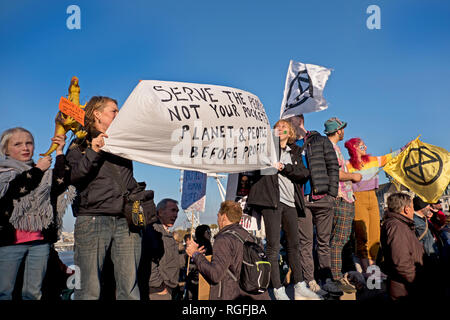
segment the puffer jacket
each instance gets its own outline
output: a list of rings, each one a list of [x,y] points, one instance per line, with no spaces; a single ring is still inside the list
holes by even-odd
[[[304,146],[308,165],[311,175],[311,187],[313,195],[322,195],[327,194],[333,197],[337,197],[338,193],[339,175],[339,166],[337,157],[333,146],[329,139],[316,131],[311,131],[307,136]]]
[[[74,216],[88,215],[93,216],[97,215],[118,216],[123,215],[123,210],[124,202],[122,189],[115,180],[112,175],[111,168],[105,164],[108,162],[114,166],[118,172],[118,176],[123,182],[130,194],[139,189],[137,182],[133,177],[133,170],[132,161],[106,152],[101,151],[97,153],[90,148],[83,148],[79,146],[67,150],[66,158],[72,168],[71,175],[71,182],[77,189],[78,195],[74,202],[72,207]]]
[[[237,298],[241,295],[241,290],[239,286],[239,282],[234,280],[227,271],[229,269],[234,276],[239,280],[243,258],[243,244],[234,236],[226,231],[235,231],[244,239],[252,238],[249,233],[237,223],[226,226],[215,236],[213,248],[213,253],[211,263],[206,259],[204,255],[198,254],[194,256],[194,261],[199,271],[211,286],[210,295],[210,300],[233,300]]]
[[[424,250],[422,245],[417,238],[415,234],[415,230],[414,221],[400,214],[392,212],[388,212],[385,216],[381,231],[381,245],[385,261],[386,272],[388,276],[388,288],[390,297],[394,300],[405,298],[405,297],[412,298],[416,296],[419,288],[423,285],[423,258]]]
[[[286,164],[284,169],[280,172],[273,168],[274,174],[266,175],[261,175],[260,172],[256,172],[255,181],[250,189],[247,201],[247,205],[251,206],[272,208],[277,209],[280,197],[278,174],[284,175],[293,182],[295,191],[294,198],[298,216],[304,216],[304,200],[302,190],[302,186],[307,180],[310,174],[310,172],[304,165],[301,159],[300,149],[295,143],[288,146],[292,149],[290,150],[292,164]]]

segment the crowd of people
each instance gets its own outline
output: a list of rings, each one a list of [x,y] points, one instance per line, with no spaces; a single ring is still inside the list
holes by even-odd
[[[369,155],[362,139],[353,137],[344,143],[350,158],[346,161],[338,144],[343,138],[347,123],[334,117],[326,121],[324,134],[306,129],[303,114],[279,121],[274,125],[274,132],[279,137],[280,153],[272,175],[255,173],[253,182],[242,196],[247,196],[246,205],[263,218],[266,235],[263,248],[270,266],[270,289],[259,293],[243,291],[240,281],[245,246],[243,242],[261,243],[240,225],[243,210],[238,202],[226,201],[221,204],[217,216],[219,231],[213,239],[208,226],[200,226],[195,233],[177,241],[171,229],[178,215],[178,201],[164,198],[156,205],[156,218],[139,232],[133,232],[123,213],[125,191],[129,196],[142,190],[141,185],[134,179],[132,161],[101,151],[109,126],[119,112],[116,100],[106,97],[92,97],[85,107],[85,137],[74,139],[64,155],[65,136],[57,136],[52,139],[57,145],[54,168],[50,169],[52,160],[50,155],[40,158],[35,164],[32,160],[35,148],[33,136],[28,130],[19,127],[6,130],[1,136],[0,185],[0,300],[11,300],[21,278],[20,299],[37,300],[42,298],[45,279],[52,270],[49,262],[62,225],[62,215],[70,203],[76,219],[74,233],[75,248],[74,263],[78,268],[79,281],[74,290],[74,300],[99,300],[109,290],[113,299],[136,300],[157,300],[198,299],[199,275],[210,285],[209,299],[233,300],[239,298],[289,300],[286,283],[293,284],[295,300],[323,300],[357,292],[362,286],[350,276],[353,269],[347,265],[360,265],[363,281],[371,276],[370,267],[381,261],[380,280],[387,280],[387,294],[393,300],[426,296],[449,296],[449,259],[450,235],[446,217],[439,202],[430,204],[404,193],[394,193],[387,199],[387,212],[380,215],[375,189],[379,187],[378,170],[402,150],[378,157]],[[280,264],[281,249],[284,249],[290,276],[288,281],[282,279]]]

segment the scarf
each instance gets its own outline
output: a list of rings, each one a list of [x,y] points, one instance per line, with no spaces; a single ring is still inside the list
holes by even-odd
[[[26,195],[17,200],[13,200],[13,211],[9,220],[15,229],[20,230],[33,232],[40,231],[49,227],[51,223],[55,220],[58,231],[62,225],[62,220],[67,206],[71,204],[76,194],[75,188],[71,185],[65,192],[58,196],[56,206],[57,210],[55,218],[50,198],[52,180],[52,169],[47,169],[44,174],[41,181],[37,187]],[[33,161],[23,162],[7,157],[5,158],[0,158],[0,198],[4,196],[9,187],[9,183],[18,175],[33,168]]]

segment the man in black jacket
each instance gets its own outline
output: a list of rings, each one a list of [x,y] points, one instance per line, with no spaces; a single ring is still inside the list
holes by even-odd
[[[339,167],[337,157],[332,144],[327,137],[321,135],[316,131],[307,131],[304,126],[304,117],[301,115],[292,117],[287,119],[292,123],[297,132],[298,139],[296,144],[302,149],[302,158],[305,165],[310,171],[310,178],[305,184],[303,189],[305,205],[305,216],[298,219],[300,244],[300,258],[303,271],[303,275],[311,290],[320,295],[325,295],[324,290],[333,294],[343,294],[339,288],[332,280],[330,250],[329,246],[334,212],[333,207],[334,201],[338,194],[339,172]],[[318,278],[322,281],[322,289],[317,283],[314,278],[313,239],[313,228],[314,224],[316,228],[317,246],[317,251],[319,270]]]
[[[147,274],[150,272],[148,279],[149,295],[150,300],[172,300],[172,292],[178,285],[179,277],[181,266],[178,250],[178,245],[172,234],[168,229],[174,225],[178,215],[178,201],[166,198],[160,201],[157,206],[157,215],[158,221],[149,225],[146,229],[143,235],[141,262],[140,269],[145,268],[148,270],[142,270]],[[142,299],[146,298],[141,295]]]

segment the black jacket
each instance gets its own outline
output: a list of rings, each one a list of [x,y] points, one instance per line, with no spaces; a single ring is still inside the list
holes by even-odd
[[[290,153],[291,155],[292,164],[286,164],[283,170],[274,174],[268,175],[262,175],[260,171],[256,175],[255,181],[250,189],[246,205],[258,207],[266,207],[276,209],[280,200],[280,192],[279,187],[278,174],[281,174],[288,178],[293,182],[295,191],[295,203],[298,215],[300,216],[304,216],[304,203],[302,187],[309,177],[310,172],[304,165],[301,158],[300,148],[295,144],[288,145],[291,149]]]
[[[311,187],[313,195],[320,195],[327,194],[333,197],[337,197],[338,193],[339,175],[339,166],[336,153],[332,144],[328,138],[319,134],[317,131],[311,131],[307,137],[304,145],[308,165],[311,175]]]
[[[15,228],[9,222],[10,217],[13,210],[13,201],[17,200],[26,195],[32,190],[38,187],[45,173],[38,168],[34,167],[18,175],[9,183],[9,187],[5,194],[0,200],[0,246],[12,245],[16,241],[15,234]],[[56,159],[52,174],[52,186],[50,195],[50,199],[53,209],[54,215],[54,219],[56,219],[56,209],[57,197],[67,189],[70,179],[70,166],[67,164],[63,155],[56,156]],[[42,230],[45,242],[53,243],[57,241],[57,231],[56,220],[47,229]],[[19,191],[24,188],[28,192],[22,193]]]
[[[71,177],[71,184],[75,186],[78,192],[77,196],[72,207],[74,216],[89,215],[97,215],[118,216],[123,215],[123,210],[124,202],[122,189],[115,180],[111,168],[104,163],[107,162],[115,166],[118,171],[118,177],[120,178],[130,194],[139,189],[137,182],[133,177],[133,170],[132,161],[112,154],[101,151],[98,153],[89,148],[84,149],[77,145],[75,148],[69,148],[66,157],[72,168]]]

